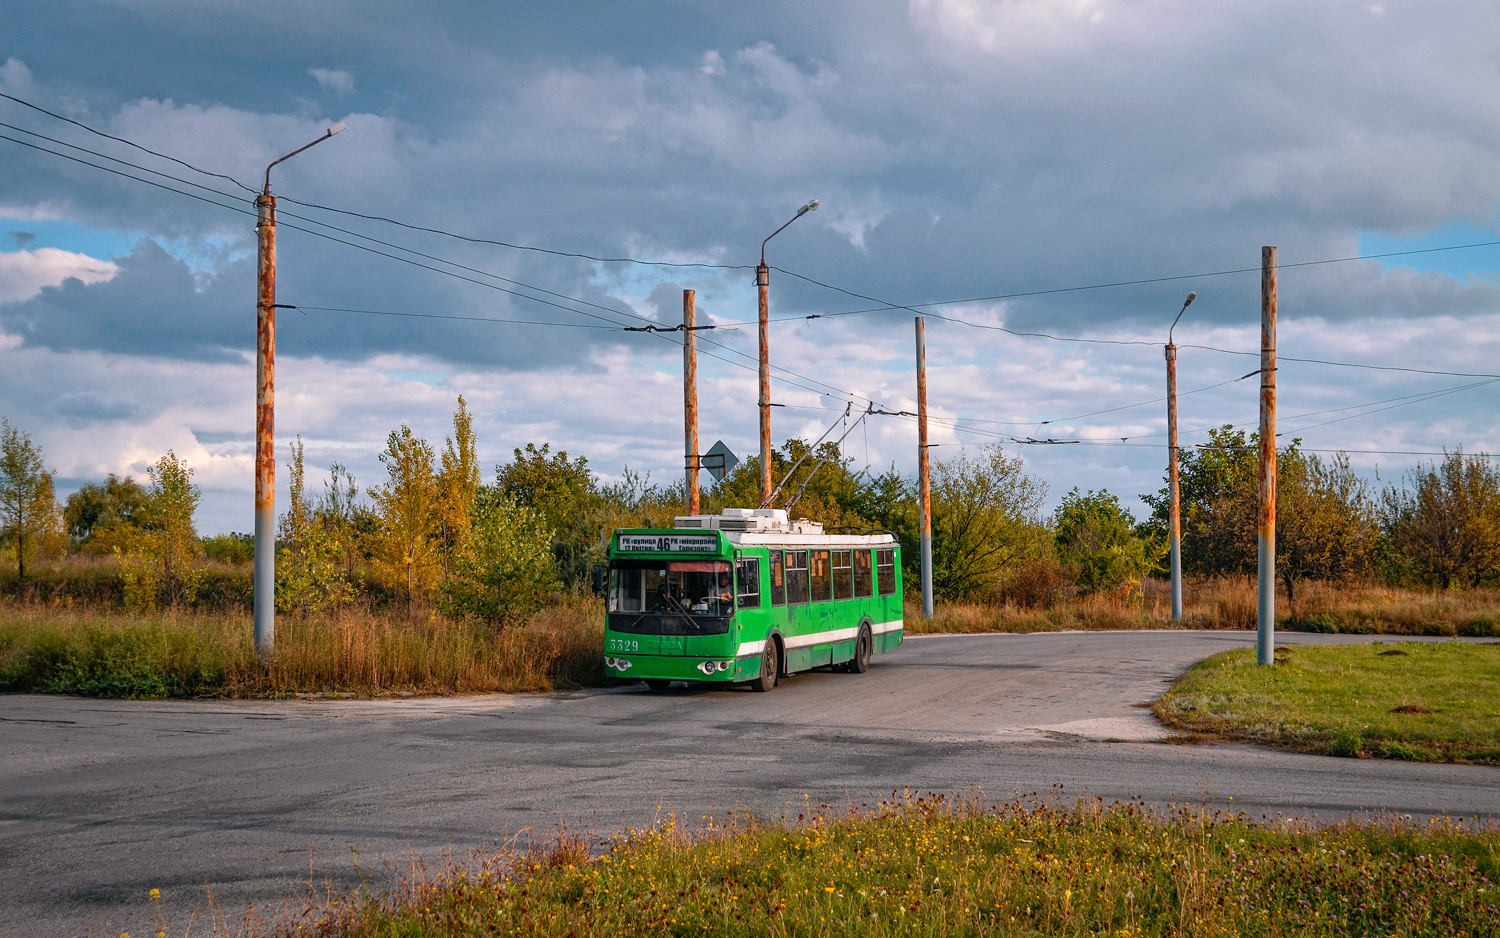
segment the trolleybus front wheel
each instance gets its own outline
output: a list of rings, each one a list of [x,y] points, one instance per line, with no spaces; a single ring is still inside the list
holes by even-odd
[[[665,691],[670,687],[671,681],[666,679],[646,679],[645,683],[650,691],[654,693],[659,693]]]
[[[873,650],[873,637],[869,625],[862,625],[859,631],[853,656],[844,666],[845,673],[863,673],[868,670]]]
[[[769,638],[766,640],[760,665],[760,675],[750,683],[756,692],[768,692],[776,686],[778,677],[779,663],[777,645],[774,639]]]

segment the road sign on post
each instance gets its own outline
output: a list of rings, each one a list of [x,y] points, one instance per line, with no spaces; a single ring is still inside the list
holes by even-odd
[[[701,467],[709,472],[716,482],[721,482],[741,462],[728,448],[722,441],[717,441],[701,459]]]

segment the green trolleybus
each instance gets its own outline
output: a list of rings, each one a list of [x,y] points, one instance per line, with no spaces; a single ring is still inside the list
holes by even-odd
[[[652,690],[663,690],[673,681],[749,683],[757,690],[770,691],[782,675],[828,665],[855,674],[867,670],[872,654],[890,650],[904,641],[900,546],[890,533],[825,535],[820,524],[788,520],[784,509],[727,509],[720,515],[679,516],[672,530],[626,529],[615,532],[609,551],[605,664],[612,677],[644,680]]]

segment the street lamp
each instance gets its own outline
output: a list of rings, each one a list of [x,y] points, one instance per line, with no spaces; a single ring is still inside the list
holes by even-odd
[[[1169,471],[1170,506],[1169,517],[1171,583],[1171,617],[1173,622],[1180,622],[1182,615],[1182,582],[1180,532],[1180,502],[1177,427],[1176,360],[1177,348],[1173,342],[1173,331],[1186,309],[1196,298],[1196,292],[1189,292],[1169,331],[1168,343],[1165,347],[1167,367],[1168,401]]]
[[[768,352],[768,302],[769,270],[765,258],[765,248],[769,241],[799,218],[819,207],[819,200],[814,199],[800,207],[792,218],[773,232],[763,241],[760,260],[757,270],[757,283],[759,294],[759,391],[761,454],[761,507],[769,507],[773,492],[772,475],[772,449],[770,419],[770,376]]]
[[[276,165],[345,130],[345,124],[337,123],[315,140],[273,161],[265,169],[263,192],[256,198],[258,245],[257,368],[254,546],[253,590],[254,641],[258,653],[269,654],[274,647],[274,571],[275,555],[274,422],[276,217],[275,212],[276,201],[270,192],[270,170]]]

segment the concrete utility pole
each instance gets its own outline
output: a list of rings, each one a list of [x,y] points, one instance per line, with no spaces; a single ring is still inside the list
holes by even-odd
[[[1262,250],[1262,290],[1259,453],[1260,468],[1258,546],[1258,606],[1257,655],[1259,665],[1274,665],[1276,557],[1275,533],[1276,515],[1276,328],[1277,306],[1277,247],[1265,246]]]
[[[757,270],[759,337],[759,384],[761,507],[769,507],[773,495],[772,452],[772,441],[770,421],[771,398],[770,393],[770,373],[768,343],[768,304],[769,268],[765,259],[766,243],[803,215],[818,208],[819,201],[814,199],[800,207],[795,215],[763,241],[760,260]]]
[[[698,403],[696,383],[697,366],[695,332],[695,290],[685,289],[683,293],[683,349],[685,424],[686,515],[696,515],[700,513],[698,417]]]
[[[254,641],[258,654],[269,654],[274,650],[275,602],[275,483],[274,414],[276,275],[276,201],[270,192],[270,172],[272,167],[344,130],[346,125],[338,123],[328,129],[324,135],[272,162],[266,167],[263,191],[256,199],[258,247],[256,448],[255,465],[253,603]]]
[[[915,321],[919,448],[919,493],[922,608],[924,616],[930,619],[934,614],[932,561],[932,528],[927,406],[925,340],[924,317],[918,316]]]
[[[1169,338],[1165,350],[1167,369],[1168,399],[1169,471],[1170,506],[1169,513],[1170,568],[1171,578],[1171,617],[1173,622],[1180,622],[1183,612],[1181,556],[1181,537],[1177,410],[1176,370],[1177,348],[1173,341],[1173,331],[1186,309],[1196,298],[1196,293],[1190,292],[1169,331]]]

